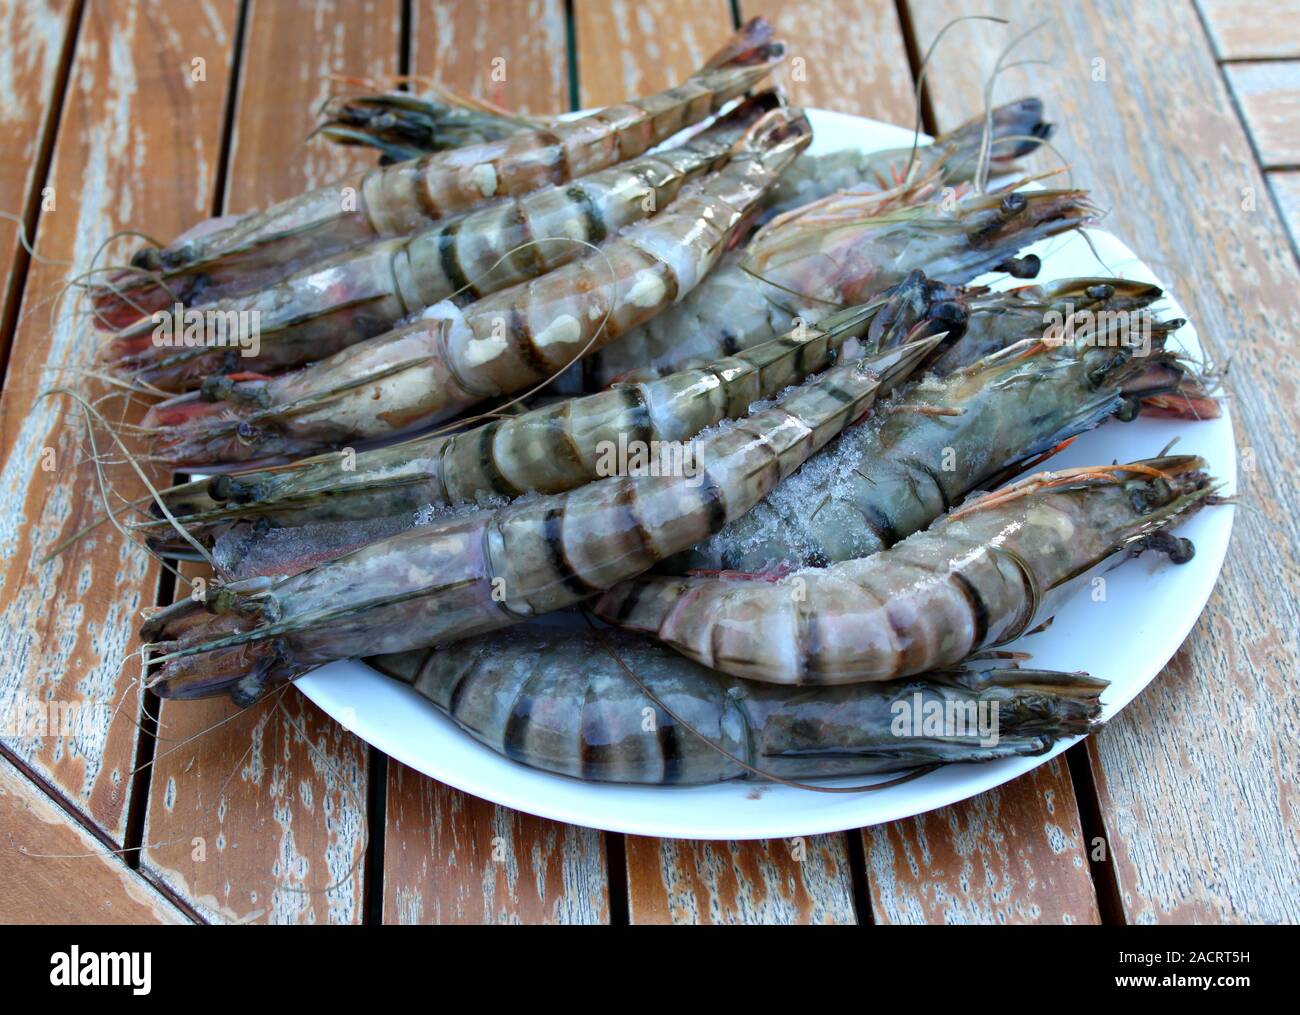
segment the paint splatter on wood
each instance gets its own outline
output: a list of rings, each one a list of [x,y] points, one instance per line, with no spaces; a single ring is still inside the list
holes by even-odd
[[[1300,164],[1300,61],[1276,62],[1227,65],[1224,69],[1237,100],[1260,161],[1266,167],[1294,167]]]
[[[786,89],[794,103],[846,112],[908,126],[912,124],[915,114],[912,77],[894,0],[781,0],[775,3],[747,0],[742,6],[743,17],[766,15],[790,48],[785,62],[773,73],[773,80]]]
[[[497,806],[448,787],[390,760],[384,883],[384,922],[389,923],[608,923],[609,906],[603,834],[594,830],[550,821]]]
[[[848,851],[843,835],[823,835],[782,840],[756,840],[724,842],[660,839],[628,835],[626,847],[630,921],[636,923],[713,924],[850,924],[856,922]]]
[[[412,42],[412,73],[463,94],[490,101],[511,111],[543,115],[567,111],[570,107],[565,9],[562,0],[495,0],[487,17],[483,7],[446,0],[437,0],[413,5]],[[421,83],[417,80],[412,87],[418,92]]]
[[[144,225],[166,236],[177,233],[207,213],[225,103],[236,10],[234,0],[216,0],[184,9],[161,0],[136,0],[112,5],[90,4],[85,12],[49,176],[56,206],[41,215],[36,243],[47,263],[32,264],[0,409],[3,509],[0,513],[0,599],[3,603],[0,649],[7,664],[0,676],[0,708],[7,710],[31,702],[97,711],[104,721],[88,722],[71,736],[5,736],[5,744],[117,842],[123,835],[136,737],[133,682],[138,666],[129,659],[140,609],[155,602],[159,570],[143,550],[104,525],[55,559],[44,562],[46,551],[96,518],[102,503],[84,427],[70,401],[39,398],[41,391],[60,383],[99,394],[81,372],[92,363],[95,337],[86,313],[67,299],[51,325],[51,304],[71,273],[88,269],[100,245],[116,230]],[[124,498],[138,497],[145,491],[126,467],[113,467],[107,478]],[[190,67],[194,59],[205,61],[207,80],[194,80]],[[133,240],[107,251],[120,263]]]
[[[653,0],[644,3],[625,0],[575,0],[574,9],[578,58],[580,104],[584,108],[598,107],[660,91],[685,79],[725,42],[734,29],[728,0]]]
[[[1077,805],[1067,766],[1059,757],[1014,781],[956,805],[862,831],[870,896],[876,923],[1024,923],[1098,923],[1099,917]]]

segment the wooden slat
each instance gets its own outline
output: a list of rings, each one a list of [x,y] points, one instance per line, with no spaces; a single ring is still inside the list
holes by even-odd
[[[385,849],[384,918],[385,923],[529,923],[597,924],[610,922],[603,833],[551,821],[503,808],[454,790],[391,760]]]
[[[1080,183],[1092,187],[1099,205],[1110,210],[1106,225],[1162,273],[1195,320],[1203,342],[1220,363],[1232,354],[1226,384],[1231,402],[1243,468],[1241,490],[1248,508],[1238,511],[1226,567],[1208,607],[1172,665],[1090,744],[1125,916],[1132,921],[1197,919],[1270,921],[1299,919],[1300,815],[1286,804],[1296,780],[1297,694],[1296,635],[1300,496],[1295,481],[1294,435],[1300,423],[1294,384],[1300,368],[1292,336],[1300,329],[1300,271],[1203,33],[1191,5],[1056,2],[1048,5],[998,0],[981,8],[1013,18],[1021,28],[1051,18],[1024,54],[1050,56],[1053,73],[1032,72],[1032,85],[1061,127],[1058,140]],[[941,129],[972,115],[1007,29],[968,25],[977,36],[963,47],[964,59],[939,61],[933,70],[934,104]],[[911,5],[913,23],[922,48],[945,21],[970,9],[956,0]],[[1027,73],[1013,70],[997,94],[1013,94],[1026,88]]]
[[[573,0],[581,107],[593,108],[656,92],[679,82],[704,63],[717,50],[733,30],[731,4],[725,0]]]
[[[24,219],[41,196],[35,192],[38,157],[55,125],[51,114],[67,35],[72,29],[76,5],[70,0],[3,0],[0,4],[0,37],[8,40],[8,59],[0,62],[0,129],[6,141],[0,153],[0,210]],[[20,280],[13,274],[16,264],[23,263],[17,224],[0,218],[0,323],[7,326],[20,295]],[[0,363],[4,358],[4,349],[0,347]]]
[[[401,0],[249,0],[244,58],[231,146],[225,208],[228,213],[241,214],[327,183],[375,163],[374,152],[305,139],[317,123],[317,112],[322,103],[341,87],[332,76],[383,78],[396,73],[401,30]]]
[[[384,921],[403,923],[478,922],[529,922],[604,923],[609,921],[607,864],[602,834],[508,810],[451,789],[393,761],[388,768],[384,860]],[[418,4],[412,31],[412,66],[455,91],[491,98],[510,108],[551,113],[568,108],[567,61],[562,4],[512,0],[493,6],[494,16],[486,23],[480,8],[455,2],[426,2]],[[491,60],[499,55],[506,60],[504,88],[499,94],[490,87]]]
[[[139,665],[127,660],[141,608],[154,604],[159,570],[142,550],[130,547],[106,525],[51,563],[40,563],[45,551],[92,520],[99,510],[98,486],[86,460],[82,431],[56,401],[37,399],[38,392],[59,381],[87,388],[83,377],[59,368],[89,366],[95,341],[85,312],[73,317],[69,303],[53,329],[48,305],[72,271],[57,264],[34,263],[29,274],[0,412],[3,467],[0,536],[4,619],[0,620],[0,701],[6,709],[29,696],[68,707],[113,705],[126,697],[125,707],[71,738],[5,735],[7,746],[117,842],[124,833],[136,739],[133,681]],[[87,4],[50,172],[56,208],[41,215],[36,245],[44,257],[86,269],[101,242],[118,229],[141,226],[171,236],[203,216],[209,207],[220,140],[236,11],[234,0],[218,0],[181,7],[163,0]],[[111,480],[125,497],[144,492],[125,469],[111,469]],[[193,81],[191,60],[206,61],[206,81]]]
[[[456,0],[415,0],[412,9],[412,73],[466,94],[486,99],[511,110],[536,114],[560,113],[569,109],[569,72],[564,0],[495,0],[488,6]]]
[[[1245,122],[1261,162],[1267,167],[1300,167],[1300,60],[1251,64],[1228,64],[1224,69],[1242,110]]]
[[[847,924],[856,923],[850,865],[844,835],[823,835],[797,839],[717,842],[626,837],[626,850],[630,921],[641,924]]]
[[[161,893],[114,855],[5,759],[0,759],[0,847],[6,860],[0,866],[0,924],[184,924],[192,921]]]
[[[1300,171],[1292,172],[1273,172],[1268,175],[1268,179],[1296,249],[1300,253]]]
[[[1229,60],[1273,58],[1300,58],[1300,0],[1196,0],[1220,59]]]
[[[744,16],[766,15],[789,45],[789,57],[774,75],[795,103],[852,113],[911,127],[915,114],[913,81],[894,0],[781,0],[765,3],[760,0],[749,0],[741,5]]]
[[[282,697],[283,711],[265,703],[224,725],[216,726],[235,711],[225,700],[163,703],[161,756],[178,741],[197,736],[193,743],[160,759],[152,771],[143,863],[209,919],[222,921],[297,922],[361,922],[366,824],[367,748],[290,688]],[[239,214],[344,176],[374,163],[373,153],[304,139],[314,126],[316,110],[333,88],[331,74],[376,78],[395,73],[401,34],[400,0],[321,4],[312,0],[251,0],[247,13],[246,44],[232,137],[226,209]],[[191,838],[204,838],[203,859],[195,859]]]
[[[1100,918],[1088,871],[1087,843],[1083,840],[1076,801],[1065,762],[1059,757],[1007,787],[915,818],[863,830],[871,900],[877,923],[1003,924],[1008,923],[1098,923]]]

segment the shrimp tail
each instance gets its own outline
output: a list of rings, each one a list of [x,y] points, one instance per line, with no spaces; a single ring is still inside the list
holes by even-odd
[[[754,17],[747,22],[702,66],[701,71],[751,67],[773,64],[784,56],[785,44],[774,40],[775,31],[771,23],[762,17]]]
[[[322,111],[322,121],[314,132],[339,145],[374,147],[381,153],[381,164],[407,160],[425,154],[503,138],[527,129],[534,129],[542,123],[534,118],[515,115],[486,103],[445,91],[435,96],[396,92],[340,96],[330,101]]]

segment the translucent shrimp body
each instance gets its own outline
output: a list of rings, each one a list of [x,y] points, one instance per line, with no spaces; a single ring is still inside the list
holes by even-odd
[[[1097,345],[1051,345],[1041,341],[1051,312],[1116,310],[1149,304],[1162,295],[1158,287],[1121,280],[1079,279],[1004,294],[990,293],[971,299],[967,334],[938,359],[946,367],[963,361],[971,350],[988,353],[998,341],[1004,348],[945,377],[930,376],[909,385],[887,409],[862,426],[851,428],[749,513],[688,554],[665,563],[666,570],[711,569],[758,573],[783,565],[815,565],[869,556],[920,530],[975,490],[1112,416],[1132,417],[1141,398],[1178,389],[1187,370],[1164,346],[1166,335],[1182,322],[1156,323],[1145,317],[1117,316],[1115,331],[1148,332],[1150,347],[1119,345],[1120,334],[1097,334]]]
[[[354,345],[304,369],[273,378],[232,383],[220,391],[170,400],[154,407],[143,424],[156,432],[155,453],[172,462],[198,464],[257,460],[277,455],[299,455],[360,439],[394,435],[451,417],[481,401],[528,388],[558,373],[576,358],[643,323],[694,289],[714,265],[745,216],[810,139],[808,122],[797,110],[772,110],[750,130],[739,151],[723,169],[685,191],[658,216],[632,226],[589,257],[461,308],[449,300],[428,308],[416,322]],[[269,343],[249,365],[282,366],[301,360],[301,351]],[[181,365],[189,372],[206,363],[202,355]]]
[[[975,177],[986,121],[983,114],[927,144],[908,148],[861,152],[853,148],[821,155],[804,154],[796,161],[766,201],[770,215],[788,212],[838,192],[866,193],[893,189],[906,180],[920,180],[934,174],[945,184],[968,182]],[[1032,152],[1053,133],[1053,125],[1044,121],[1042,101],[1031,96],[993,109],[989,159],[995,170],[1006,170],[1016,160]]]
[[[208,614],[199,603],[185,602],[163,610],[146,623],[143,634],[162,654],[157,689],[165,697],[194,697],[229,689],[242,702],[256,698],[267,686],[332,659],[397,651],[437,644],[504,627],[579,602],[649,568],[740,516],[851,421],[863,415],[878,395],[930,356],[939,339],[928,338],[867,360],[838,366],[798,387],[770,407],[695,439],[691,466],[671,474],[614,476],[563,494],[523,498],[499,509],[481,511],[411,530],[280,581],[266,579],[228,585],[213,595]]]
[[[1098,699],[1107,682],[1083,675],[1024,669],[991,661],[894,682],[811,689],[799,693],[715,673],[648,641],[615,632],[595,636],[538,625],[529,625],[431,650],[371,658],[371,665],[411,686],[478,741],[510,759],[535,768],[588,781],[677,786],[759,778],[752,769],[790,780],[893,772],[938,763],[964,763],[1043,753],[1059,737],[1086,733],[1100,712]],[[925,707],[964,717],[997,711],[997,737],[981,737],[973,721],[964,729],[923,736],[895,732],[898,707],[916,708],[918,694]],[[612,650],[654,696],[652,700],[611,654]],[[691,729],[660,707],[662,701]]]
[[[772,221],[756,236],[749,251],[735,251],[700,288],[666,312],[600,353],[594,362],[594,375],[600,383],[673,371],[685,365],[733,353],[786,331],[796,317],[812,322],[841,306],[859,304],[919,268],[936,281],[961,284],[993,268],[1035,274],[1038,264],[1015,261],[1014,252],[1035,240],[1081,226],[1095,213],[1082,191],[1035,191],[968,195],[950,205],[925,203],[877,214],[882,194],[842,196],[834,204]]]
[[[746,415],[750,406],[834,363],[845,343],[853,342],[856,354],[871,354],[932,334],[961,328],[951,288],[930,283],[918,272],[889,294],[864,328],[862,310],[851,310],[703,368],[559,402],[448,435],[429,436],[362,452],[350,459],[328,454],[280,468],[241,473],[187,486],[166,495],[170,513],[188,533],[210,545],[222,566],[235,575],[296,572],[310,562],[294,555],[310,545],[313,553],[342,552],[368,541],[369,525],[340,524],[399,515],[405,521],[393,530],[413,526],[429,509],[535,492],[558,493],[601,478],[620,449],[654,450],[688,439],[722,420]],[[187,551],[167,520],[161,518],[135,526],[150,535],[151,547],[160,552]],[[305,540],[282,538],[277,529],[302,526]]]
[[[758,17],[747,24],[689,80],[662,93],[609,107],[581,118],[376,169],[347,186],[326,186],[238,220],[231,226],[194,236],[163,249],[148,248],[137,253],[134,264],[159,274],[156,281],[129,274],[118,281],[128,299],[105,288],[96,300],[102,319],[115,328],[180,299],[188,303],[200,296],[224,295],[223,288],[257,286],[298,267],[367,240],[404,234],[487,203],[579,177],[637,156],[681,130],[700,121],[757,84],[785,54],[768,23]]]
[[[210,302],[206,313],[258,321],[259,342],[303,349],[307,359],[320,359],[345,346],[383,332],[431,305],[454,295],[464,303],[540,275],[589,254],[593,246],[670,203],[686,183],[722,166],[752,124],[779,103],[771,92],[747,101],[679,146],[646,155],[559,186],[550,186],[436,223],[412,236],[365,243],[255,291]],[[144,373],[156,382],[169,379],[167,361],[183,365],[194,356],[154,344],[155,321],[148,317],[114,335],[99,352],[118,376],[128,381]],[[229,373],[244,370],[247,365],[238,348],[231,348],[220,365]],[[181,385],[195,379],[184,371],[174,379]]]
[[[782,684],[836,684],[893,679],[954,664],[976,651],[1014,638],[1031,627],[1066,584],[1119,553],[1147,545],[1168,552],[1176,562],[1191,559],[1191,544],[1168,536],[1165,528],[1209,501],[1212,491],[1200,458],[1181,456],[1060,474],[1042,473],[952,514],[885,551],[821,568],[804,569],[776,582],[697,578],[641,578],[618,586],[599,599],[595,613],[611,623],[654,636],[696,662],[736,676]]]

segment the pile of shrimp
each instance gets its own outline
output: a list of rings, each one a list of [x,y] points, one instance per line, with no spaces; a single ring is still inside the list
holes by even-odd
[[[1202,458],[1172,454],[1045,472],[1031,471],[1082,432],[1150,413],[1208,419],[1219,412],[1206,373],[1166,341],[1184,323],[1159,313],[1160,288],[1111,276],[1031,283],[1041,266],[1029,245],[1094,223],[1100,214],[1080,188],[1025,189],[1016,162],[1046,144],[1052,130],[1033,97],[998,107],[923,146],[810,157],[811,122],[767,81],[786,47],[761,17],[746,24],[692,75],[666,91],[565,120],[525,117],[446,93],[362,92],[329,101],[318,134],[382,154],[377,169],[238,219],[209,221],[90,283],[102,367],[119,390],[151,402],[140,425],[111,427],[111,444],[143,477],[142,460],[202,475],[124,505],[110,500],[107,519],[162,557],[205,560],[213,575],[173,606],[150,611],[142,627],[148,686],[165,699],[227,694],[244,706],[332,659],[361,658],[414,689],[482,744],[528,766],[589,780],[670,785],[753,778],[788,782],[900,772],[910,779],[945,764],[1036,754],[1096,726],[1105,679],[1036,669],[1002,645],[1040,627],[1084,577],[1145,550],[1185,563],[1194,549],[1170,529],[1220,496]],[[991,271],[1026,283],[998,292],[975,281]],[[921,704],[927,720],[902,729],[897,716]]]

